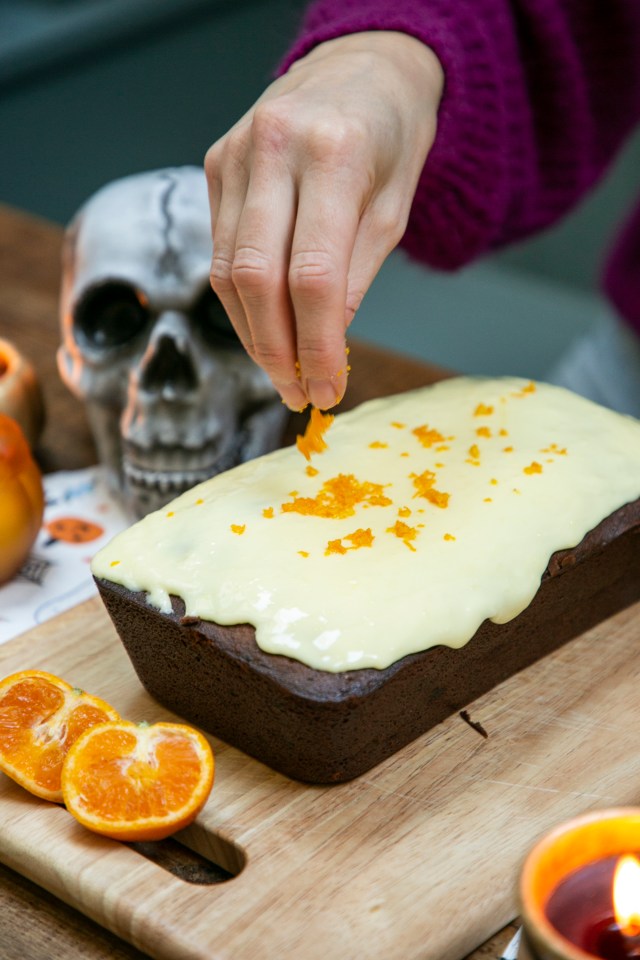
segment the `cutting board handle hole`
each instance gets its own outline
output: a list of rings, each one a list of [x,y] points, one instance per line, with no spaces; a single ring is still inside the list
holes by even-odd
[[[134,851],[185,882],[193,884],[206,885],[223,883],[236,877],[244,865],[244,855],[230,843],[215,837],[217,854],[214,861],[207,849],[208,856],[198,852],[175,838],[169,838],[159,841],[132,842],[127,844]]]

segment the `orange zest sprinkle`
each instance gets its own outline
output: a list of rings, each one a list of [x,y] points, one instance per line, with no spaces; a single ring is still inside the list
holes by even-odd
[[[392,420],[391,425],[391,426],[396,429],[402,429],[406,428],[406,424],[401,422],[393,421]]]
[[[507,447],[503,448],[503,452],[508,453],[513,452],[514,449],[513,446],[505,446]]]
[[[480,403],[476,408],[474,412],[474,416],[478,417],[485,416],[489,416],[493,414],[494,410],[493,406]]]
[[[325,554],[326,556],[334,554],[346,554],[347,549],[342,543],[341,539],[340,538],[329,541],[325,550]]]
[[[174,516],[176,512],[172,511],[168,511],[166,514],[167,517],[170,518]]]
[[[310,477],[314,477],[314,476],[318,475],[319,471],[318,469],[314,467],[309,464],[305,469],[305,473]]]
[[[455,536],[450,534],[451,533],[445,533],[443,537],[444,541],[455,541],[456,537]]]
[[[442,444],[435,448],[437,453],[438,452],[442,452],[450,450],[450,446],[446,444]]]
[[[541,464],[537,461],[533,461],[530,465],[524,468],[523,472],[528,475],[539,474],[543,472],[543,468]]]
[[[359,481],[353,474],[341,474],[325,481],[316,497],[296,497],[290,502],[282,503],[282,511],[327,518],[341,519],[354,515],[356,505],[362,504],[369,506],[388,506],[392,504],[391,499],[384,494],[384,485],[365,481]]]
[[[406,518],[410,516],[412,512],[410,508],[406,506],[404,507],[399,508],[398,512],[398,516],[401,517]]]
[[[495,478],[491,478],[490,483],[492,485],[498,485],[498,480]]]
[[[301,550],[297,552],[299,553],[299,555],[305,558],[309,557],[309,555],[308,551]]]
[[[432,447],[436,443],[440,443],[446,439],[438,430],[430,428],[426,424],[417,427],[412,430],[412,434],[417,438],[423,447],[428,448]]]
[[[442,508],[446,508],[450,497],[449,493],[439,491],[434,488],[436,476],[431,470],[426,470],[421,474],[411,473],[410,477],[416,490],[414,497],[422,497],[426,499],[435,506]]]
[[[547,448],[543,448],[539,451],[542,453],[551,453],[555,455],[567,455],[567,447],[560,448],[555,442],[550,444]]]
[[[200,505],[204,503],[204,501],[202,498],[198,498],[195,502],[196,505]]]
[[[354,550],[366,547],[371,547],[373,543],[374,537],[370,528],[360,528],[340,539],[329,541],[324,555],[329,555],[334,553],[343,554],[350,550]],[[350,540],[351,546],[345,547],[341,540]]]
[[[388,445],[386,442],[378,441],[374,441],[369,444],[369,448],[374,449],[384,449],[388,447]]]
[[[468,452],[471,457],[476,460],[480,458],[480,452],[479,448],[477,444],[473,444],[469,449]]]
[[[507,430],[503,428],[502,427],[499,431],[499,435],[505,437],[509,435]]]
[[[122,562],[119,560],[112,560],[110,564],[111,567],[114,567],[120,564]]]
[[[487,498],[484,498],[484,502],[493,502],[493,498],[489,497],[485,497]]]
[[[481,437],[490,438],[492,435],[490,428],[486,426],[483,426],[476,429],[476,435]]]
[[[263,517],[269,519],[274,517],[274,508],[272,507],[268,507],[263,509],[262,513]]]
[[[399,520],[391,527],[387,528],[387,532],[394,534],[398,538],[402,540],[409,549],[415,551],[412,541],[416,539],[418,532],[417,528],[410,526]]]
[[[321,453],[327,448],[327,444],[323,436],[336,418],[330,414],[324,414],[314,406],[311,411],[310,417],[304,435],[298,435],[296,439],[296,446],[306,459],[310,460],[312,453]]]
[[[399,455],[402,457],[408,457],[411,455],[407,452],[403,452]]]
[[[246,524],[231,524],[230,527],[231,530],[234,534],[241,535],[245,532]]]
[[[374,537],[370,528],[360,528],[345,537],[353,544],[352,549],[358,549],[364,547],[371,547],[374,539]]]
[[[520,398],[526,396],[535,392],[536,388],[535,382],[531,381],[519,391],[512,394],[513,397]]]

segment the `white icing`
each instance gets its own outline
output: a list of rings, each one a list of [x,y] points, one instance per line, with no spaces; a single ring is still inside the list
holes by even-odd
[[[338,417],[326,436],[328,449],[311,459],[317,475],[309,476],[305,459],[295,447],[273,452],[205,482],[115,537],[93,560],[92,573],[136,591],[148,591],[148,603],[169,612],[171,593],[183,598],[187,614],[226,625],[247,622],[254,624],[261,649],[294,657],[318,669],[334,671],[366,667],[383,668],[404,656],[441,643],[458,648],[467,642],[486,618],[502,623],[518,615],[534,597],[552,552],[575,545],[608,514],[640,496],[640,422],[607,410],[562,389],[513,378],[492,379],[459,377],[419,390],[368,403]],[[316,498],[324,482],[341,474],[353,474],[358,481],[382,484],[390,506],[356,505],[352,517],[336,519],[282,511],[282,505],[297,496]],[[414,476],[434,472],[433,489],[450,495],[445,508],[417,495]],[[350,548],[349,534],[370,528],[372,545],[326,555],[329,540]],[[426,448],[412,430],[426,425],[446,438]],[[389,531],[399,520],[416,530],[408,542]]]

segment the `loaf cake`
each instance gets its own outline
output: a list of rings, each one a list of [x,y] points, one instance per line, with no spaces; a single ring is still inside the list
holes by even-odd
[[[307,462],[295,447],[272,453],[205,482],[116,537],[95,557],[92,568],[101,595],[139,677],[150,694],[174,712],[292,778],[315,783],[341,782],[358,776],[484,692],[598,622],[640,598],[640,421],[615,414],[557,387],[520,380],[457,377],[417,391],[367,403],[338,417],[326,436],[328,448]]]

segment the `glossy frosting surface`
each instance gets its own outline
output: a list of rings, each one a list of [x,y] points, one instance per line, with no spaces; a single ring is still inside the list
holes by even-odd
[[[368,403],[337,418],[325,437],[329,448],[307,462],[295,447],[280,450],[204,482],[114,538],[93,560],[93,575],[148,594],[149,603],[168,613],[171,593],[183,598],[187,614],[222,624],[253,623],[261,649],[294,657],[317,669],[336,671],[366,667],[384,668],[407,654],[439,644],[461,647],[487,618],[503,623],[520,613],[534,596],[552,553],[576,545],[588,531],[619,507],[640,497],[640,422],[608,411],[560,388],[513,378],[492,379],[459,377],[419,390]]]

